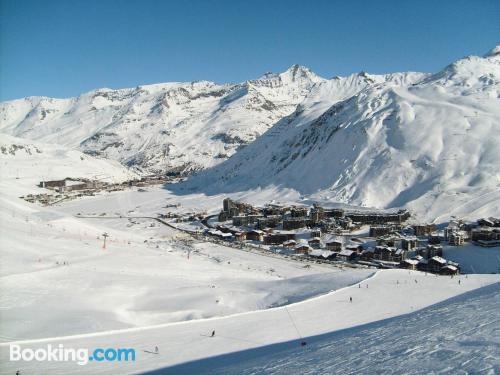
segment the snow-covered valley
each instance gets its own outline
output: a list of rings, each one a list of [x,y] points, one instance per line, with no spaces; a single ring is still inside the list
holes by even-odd
[[[178,216],[202,212],[205,218],[219,215],[225,197],[259,206],[274,204],[360,209],[410,209],[410,224],[439,223],[439,232],[453,217],[473,221],[483,217],[500,216],[500,47],[482,57],[472,56],[457,61],[436,74],[410,72],[379,75],[360,73],[326,80],[306,68],[294,65],[288,71],[237,84],[217,84],[205,81],[160,84],[120,90],[100,89],[69,99],[30,97],[0,104],[0,373],[95,373],[201,373],[286,373],[363,372],[371,365],[376,373],[385,371],[399,359],[408,361],[407,373],[433,368],[426,357],[440,361],[440,369],[452,373],[459,368],[449,360],[453,358],[467,369],[495,373],[498,369],[498,288],[500,281],[500,246],[480,247],[471,241],[462,246],[442,245],[444,258],[460,263],[462,275],[450,277],[412,270],[382,269],[352,262],[324,262],[272,253],[262,244],[234,246],[190,234],[184,228],[206,230],[199,219],[176,226],[158,219],[170,212]],[[97,347],[134,347],[137,353],[135,362],[90,363],[82,367],[73,362],[9,362],[9,345],[14,343],[33,349],[50,343],[90,349]],[[68,178],[124,185],[120,190],[104,189],[45,205],[19,198],[28,194],[57,194],[41,182]],[[150,174],[161,175],[167,172],[195,173],[179,183],[126,185]],[[359,226],[345,239],[360,235],[359,243],[375,245],[377,238],[368,236],[369,225]],[[481,305],[471,340],[455,339],[468,329],[466,322]]]

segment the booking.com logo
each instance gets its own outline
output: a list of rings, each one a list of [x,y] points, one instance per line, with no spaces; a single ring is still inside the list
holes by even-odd
[[[75,362],[79,365],[85,365],[90,361],[102,362],[105,361],[109,362],[118,361],[135,361],[136,357],[135,349],[131,348],[95,348],[89,355],[89,349],[81,348],[77,349],[73,348],[65,348],[62,343],[57,346],[53,346],[49,344],[44,348],[39,348],[35,349],[27,348],[22,349],[20,345],[10,344],[10,361],[43,361],[66,362],[71,361]]]

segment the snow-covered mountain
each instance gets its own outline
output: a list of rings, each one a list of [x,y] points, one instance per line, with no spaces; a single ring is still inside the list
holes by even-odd
[[[352,96],[365,88],[388,80],[396,84],[406,84],[425,77],[420,73],[408,73],[374,76],[363,73],[327,80],[318,76],[305,67],[294,65],[282,74],[267,73],[259,79],[236,84],[220,85],[205,81],[185,83],[166,83],[119,90],[101,89],[83,94],[76,98],[58,99],[43,97],[30,97],[0,104],[1,132],[18,137],[58,144],[77,149],[91,155],[113,159],[126,165],[152,172],[199,170],[219,164],[240,149],[253,141],[280,120],[296,111],[300,103],[300,110],[318,114],[325,110],[335,102]]]
[[[470,56],[453,63],[437,74],[427,76],[417,75],[394,75],[382,78],[363,74],[365,80],[372,80],[373,84],[362,87],[356,95],[335,96],[339,91],[335,79],[316,86],[292,114],[282,120],[253,143],[222,164],[195,177],[189,187],[209,186],[212,191],[240,191],[271,186],[296,190],[315,199],[349,203],[382,208],[408,206],[424,217],[435,218],[444,212],[451,214],[498,214],[500,210],[500,101],[500,48],[497,47],[484,57]]]
[[[83,94],[76,98],[58,99],[43,97],[30,97],[0,104],[1,132],[19,137],[59,144],[78,149],[88,154],[118,160],[124,164],[152,171],[162,171],[176,169],[199,169],[214,165],[234,154],[237,149],[251,142],[283,117],[290,114],[315,85],[325,81],[306,68],[296,65],[280,74],[268,73],[259,79],[237,84],[220,85],[206,81],[158,84],[120,90],[100,89]]]

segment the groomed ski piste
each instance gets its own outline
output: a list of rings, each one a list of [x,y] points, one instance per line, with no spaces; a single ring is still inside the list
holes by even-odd
[[[323,366],[324,349],[315,357],[315,347],[329,344],[316,336],[385,320],[413,312],[458,295],[499,281],[498,275],[470,275],[466,278],[462,276],[436,281],[436,276],[401,270],[388,270],[379,272],[359,285],[353,285],[325,295],[284,307],[238,314],[232,316],[89,334],[18,342],[23,348],[36,349],[50,344],[76,348],[117,347],[131,347],[136,349],[136,362],[89,362],[84,367],[72,362],[9,362],[8,357],[8,343],[1,344],[1,358],[4,373],[13,373],[21,367],[25,373],[67,374],[72,373],[140,373],[156,370],[160,373],[204,373],[214,367],[240,365],[226,373],[240,373],[246,370],[245,360],[253,360],[249,366],[268,366],[272,373],[273,360],[280,356],[275,373],[300,373],[300,356],[308,359],[309,373],[320,373],[332,367],[333,358]],[[429,340],[418,339],[427,347],[418,350],[432,352],[441,338],[443,342],[452,340],[457,331],[455,324],[463,325],[470,321],[471,327],[491,323],[491,332],[498,328],[498,283],[492,287],[497,293],[490,299],[485,299],[487,310],[481,311],[482,305],[476,302],[478,309],[472,308],[465,297],[462,302],[472,314],[468,317],[454,319],[454,311],[460,311],[460,305],[455,308],[456,302],[450,302],[450,311],[446,311],[447,319],[439,320],[444,305],[428,312],[416,313],[369,328],[368,342],[393,350],[397,342],[385,339],[399,336],[404,330],[407,343],[412,341],[407,335],[418,337],[421,328]],[[491,341],[498,343],[498,336],[485,336],[476,345],[491,348]],[[473,353],[478,347],[462,348],[461,357],[474,359]],[[347,353],[356,353],[359,349],[350,342],[346,342],[343,350]],[[297,361],[286,364],[280,354],[283,349],[288,349],[287,355]],[[241,353],[192,364],[186,363],[237,352]],[[482,362],[483,368],[498,368],[498,359],[493,359],[493,366]],[[436,311],[437,319],[418,319]],[[437,350],[436,360],[445,355],[447,349]],[[389,337],[380,336],[378,342],[374,335],[377,329]],[[346,359],[344,370],[348,369],[354,359]],[[265,356],[261,363],[255,360],[255,356]],[[400,348],[402,357],[407,349],[403,344]],[[361,341],[356,334],[352,334],[355,343]],[[448,329],[452,332],[449,336],[441,337]],[[168,368],[185,363],[185,367]],[[359,334],[363,335],[365,328],[360,327]],[[152,353],[156,347],[160,348],[158,354]],[[479,309],[479,322],[474,318]],[[214,337],[208,337],[214,329],[216,333]],[[403,328],[408,320],[408,332]],[[456,362],[455,370],[459,369],[460,363]],[[434,331],[428,327],[441,327]],[[256,352],[250,349],[263,348]],[[382,370],[383,364],[376,361]],[[362,367],[370,365],[364,361]]]
[[[129,219],[124,216],[152,217],[164,211],[165,204],[179,201],[182,209],[190,210],[196,207],[212,212],[218,211],[222,196],[205,196],[198,194],[178,196],[162,187],[150,188],[145,193],[134,190],[104,194],[45,207],[27,203],[16,196],[37,190],[38,173],[47,174],[46,178],[60,178],[71,170],[92,164],[92,159],[81,160],[80,155],[57,151],[52,161],[53,169],[41,172],[36,165],[39,154],[35,153],[23,161],[16,157],[3,157],[0,205],[2,262],[0,272],[2,288],[0,317],[2,322],[0,353],[0,373],[11,374],[19,370],[21,374],[42,373],[56,374],[83,373],[93,374],[140,373],[151,371],[170,373],[200,373],[224,367],[230,374],[239,362],[243,366],[233,371],[244,372],[245,362],[263,354],[279,356],[282,349],[299,350],[301,354],[314,356],[317,335],[335,334],[347,329],[362,330],[366,324],[386,324],[387,319],[396,318],[403,324],[408,318],[410,323],[417,311],[456,296],[500,282],[499,274],[466,274],[454,278],[402,270],[347,269],[319,264],[310,265],[288,259],[268,257],[206,242],[192,242],[178,231],[146,219]],[[14,342],[24,349],[63,345],[67,348],[135,348],[136,361],[91,362],[80,366],[76,362],[32,361],[9,361],[9,348]],[[498,272],[498,248],[493,248],[476,262],[477,272]],[[254,200],[269,201],[275,194],[271,189],[251,193]],[[126,177],[121,168],[111,164],[106,167],[115,179]],[[461,250],[460,257],[466,267],[474,248]],[[323,358],[319,356],[310,372],[321,372]],[[275,372],[288,373],[301,372],[282,364]],[[491,321],[498,320],[498,309],[486,309]],[[102,232],[110,234],[106,249],[102,248]],[[454,324],[451,318],[441,324],[441,330]],[[346,352],[356,352],[357,348],[346,343]],[[462,354],[472,356],[475,350],[464,348]],[[78,213],[94,215],[91,219],[78,218]],[[392,345],[381,336],[379,345]],[[262,366],[257,362],[250,362],[247,367]],[[483,341],[496,340],[493,334]]]

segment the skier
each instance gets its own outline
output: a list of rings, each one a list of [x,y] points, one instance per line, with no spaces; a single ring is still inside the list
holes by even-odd
[[[361,284],[359,284],[359,288],[361,288]]]
[[[159,353],[159,349],[158,346],[155,346],[155,353],[158,354]]]
[[[461,284],[461,280],[459,278],[458,282],[459,286]]]
[[[212,337],[216,336],[215,335],[215,330],[213,330],[211,336]]]
[[[350,301],[352,304],[352,297],[350,297]]]

